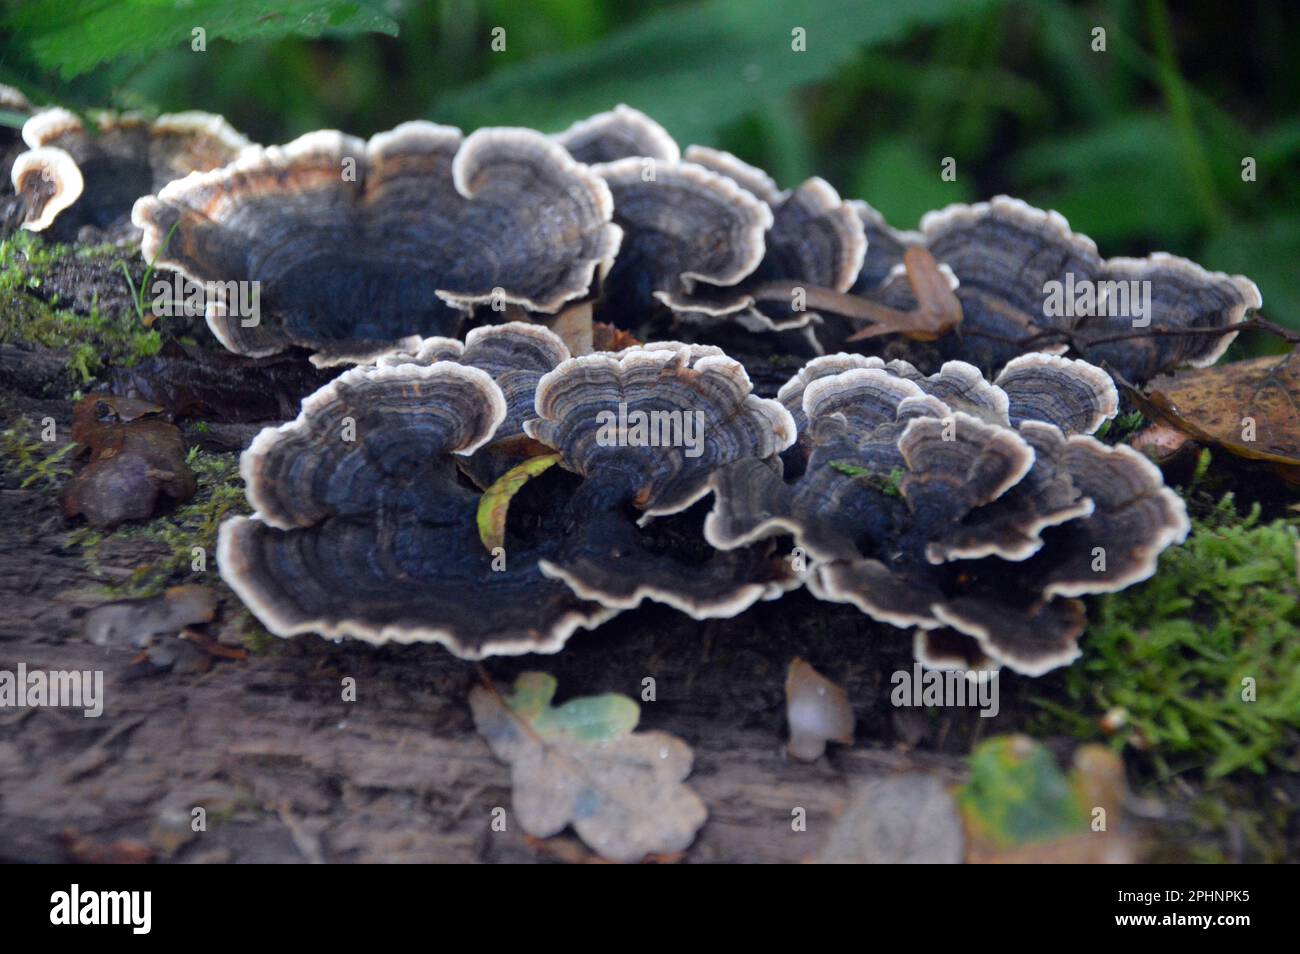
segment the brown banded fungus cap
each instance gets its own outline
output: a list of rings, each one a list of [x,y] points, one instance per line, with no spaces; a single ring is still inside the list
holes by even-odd
[[[1117,396],[1107,374],[1083,362],[1031,354],[1010,362],[997,384],[987,384],[970,365],[950,361],[936,375],[924,376],[905,363],[838,354],[814,361],[782,390],[782,402],[801,404],[800,424],[807,465],[791,480],[746,460],[717,469],[711,478],[716,502],[704,526],[708,542],[724,549],[779,535],[790,535],[812,560],[807,583],[818,598],[851,603],[878,621],[920,629],[918,658],[928,665],[985,659],[1034,676],[1075,659],[1086,616],[1076,596],[1120,589],[1153,573],[1160,553],[1189,530],[1183,505],[1150,462],[1129,448],[1104,446],[1090,434],[1116,410]]]
[[[709,169],[729,178],[742,188],[774,208],[789,194],[783,193],[774,179],[765,171],[742,160],[726,151],[698,145],[689,145],[683,154],[686,160]]]
[[[780,192],[768,174],[723,151],[693,145],[686,150],[685,158],[727,177],[768,204],[773,211],[773,222],[764,238],[764,255],[758,266],[738,283],[721,289],[699,284],[691,298],[696,310],[705,315],[725,315],[754,331],[780,330],[804,326],[818,317],[806,304],[807,286],[845,292],[852,286],[862,266],[868,244],[855,210],[823,179],[812,177],[793,190]],[[796,299],[798,288],[804,293]]]
[[[620,230],[611,223],[612,203],[606,183],[543,134],[523,129],[481,129],[464,138],[458,129],[413,121],[365,141],[333,131],[313,132],[282,147],[255,148],[221,170],[186,178],[137,203],[133,220],[144,230],[143,255],[204,284],[258,283],[259,312],[254,321],[230,311],[222,294],[208,299],[207,324],[229,350],[252,356],[270,355],[295,345],[310,349],[318,365],[364,360],[397,347],[411,348],[420,337],[457,334],[466,312],[490,301],[548,314],[585,295],[596,273],[610,265],[619,244]]]
[[[680,149],[675,141],[662,126],[638,110],[621,104],[614,109],[576,122],[563,132],[556,134],[552,137],[580,162],[588,164],[605,163],[631,157],[642,157],[672,163],[680,159]]]
[[[479,495],[459,481],[453,458],[472,454],[489,441],[507,414],[506,398],[485,371],[445,361],[426,366],[411,364],[351,369],[304,401],[301,416],[284,426],[263,431],[244,454],[240,464],[254,516],[226,521],[220,532],[218,558],[223,578],[271,632],[283,636],[312,632],[331,637],[352,636],[372,642],[440,642],[463,658],[558,649],[577,627],[595,627],[614,611],[576,597],[561,583],[541,575],[537,554],[508,536],[505,568],[484,548],[475,523]]]
[[[380,367],[404,364],[428,364],[442,360],[480,369],[489,374],[504,394],[508,413],[487,444],[470,456],[457,459],[461,468],[480,487],[487,487],[525,458],[552,452],[523,433],[523,421],[534,416],[535,391],[542,376],[570,358],[569,350],[559,336],[541,325],[512,322],[472,329],[463,344],[455,339],[437,337],[426,339],[412,352],[394,352],[380,356],[376,362]]]
[[[1192,262],[1159,252],[1142,259],[1125,258],[1101,259],[1092,239],[1072,231],[1060,213],[1041,211],[1019,200],[1000,195],[988,202],[952,206],[923,216],[919,233],[894,232],[870,207],[858,206],[870,247],[854,291],[890,307],[906,310],[916,307],[915,297],[902,267],[902,253],[911,245],[924,245],[938,262],[952,270],[963,311],[960,335],[949,335],[939,343],[940,354],[995,369],[1024,351],[1064,351],[1073,343],[1092,364],[1108,363],[1129,380],[1140,382],[1184,364],[1203,367],[1218,359],[1236,335],[1231,329],[1262,303],[1257,287],[1245,277],[1207,271]],[[1210,329],[1223,328],[1223,335],[1157,335],[1104,342],[1100,340],[1148,330]]]
[[[620,608],[632,608],[648,597],[699,618],[735,615],[760,599],[776,597],[792,583],[786,564],[766,545],[721,552],[708,546],[699,534],[704,509],[692,506],[707,493],[711,471],[730,462],[749,458],[779,469],[778,455],[794,439],[794,423],[779,402],[755,398],[742,365],[712,347],[666,342],[634,347],[616,355],[599,353],[570,359],[542,378],[537,390],[535,418],[524,423],[526,433],[560,453],[563,467],[584,478],[567,504],[566,535],[559,549],[543,557],[542,571],[565,581],[578,595]]]
[[[695,310],[691,296],[701,286],[732,286],[753,272],[764,256],[764,234],[774,220],[768,205],[726,177],[687,161],[661,161],[646,157],[630,157],[590,167],[607,181],[614,200],[614,220],[624,231],[623,245],[604,284],[598,317],[621,327],[637,327],[645,318],[664,305],[675,310]]]
[[[134,202],[191,173],[212,170],[232,161],[251,144],[220,116],[197,111],[163,115],[151,122],[135,114],[99,113],[92,117],[97,129],[89,132],[81,118],[62,108],[39,111],[25,123],[22,135],[29,149],[15,159],[10,175],[15,191],[24,197],[26,205],[23,227],[35,231],[46,230],[59,218],[62,229],[74,235],[77,227],[88,225],[105,231],[127,225]]]
[[[8,235],[21,226],[22,222],[27,216],[27,203],[24,197],[12,190],[0,196],[0,235]],[[9,181],[14,159],[26,150],[19,127],[4,125],[0,127],[0,176]],[[19,89],[0,83],[0,111],[29,118],[35,110],[31,103]]]
[[[852,284],[862,263],[867,244],[856,214],[823,179],[810,179],[795,190],[782,192],[768,174],[728,153],[701,146],[689,146],[682,162],[677,144],[657,123],[635,110],[622,106],[575,124],[557,137],[580,160],[595,163],[615,194],[615,217],[626,233],[624,246],[604,289],[601,317],[626,327],[636,327],[653,312],[656,301],[687,319],[707,321],[723,316],[757,332],[804,326],[816,317],[787,287],[773,292],[772,283],[809,285],[844,293]],[[760,302],[754,294],[763,288],[769,291]]]
[[[775,184],[754,179],[743,181],[726,173],[747,167],[735,159],[735,167],[715,172],[707,160],[727,155],[707,149],[694,153],[706,162],[682,162],[680,148],[663,127],[639,111],[623,105],[580,121],[553,137],[577,159],[588,164],[608,182],[615,201],[615,220],[624,231],[622,246],[602,289],[600,319],[624,328],[635,328],[662,304],[678,311],[699,283],[729,287],[752,272],[764,256],[763,233],[773,222],[766,196],[775,195]],[[765,190],[763,197],[744,187],[748,184]]]
[[[799,328],[821,319],[807,302],[810,289],[844,292],[852,286],[867,245],[854,213],[825,179],[813,178],[781,197],[772,207],[772,225],[764,238],[764,257],[750,274],[725,290],[698,284],[687,298],[672,304],[685,315],[722,316],[752,331],[776,331]]]
[[[0,84],[0,110],[23,114],[29,114],[33,111],[33,107],[26,95],[20,90],[15,87],[5,84]]]
[[[6,84],[0,84],[0,111],[21,116],[30,117],[36,110],[22,91]],[[14,157],[25,148],[20,129],[13,126],[5,125],[0,127],[0,153],[5,163],[6,175]]]

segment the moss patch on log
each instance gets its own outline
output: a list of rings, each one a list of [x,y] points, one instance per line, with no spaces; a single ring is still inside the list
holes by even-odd
[[[1145,583],[1095,601],[1083,659],[1067,673],[1065,683],[1071,706],[1040,700],[1058,728],[1085,739],[1102,736],[1101,718],[1110,712],[1116,747],[1130,746],[1163,779],[1198,769],[1211,779],[1237,772],[1300,771],[1300,581],[1297,577],[1298,521],[1288,518],[1261,523],[1258,503],[1242,517],[1229,494],[1212,513],[1196,520],[1187,542],[1162,556],[1159,573]]]
[[[123,249],[111,245],[72,247],[47,243],[30,233],[21,231],[0,242],[0,343],[23,343],[66,353],[68,370],[80,385],[90,384],[106,367],[131,364],[160,352],[164,340],[158,330],[145,327],[130,301],[121,267],[127,256]],[[94,276],[89,299],[69,302],[59,291],[69,278],[75,281]],[[111,283],[115,268],[118,289]]]
[[[89,567],[99,575],[109,547],[116,551],[124,547],[132,553],[147,552],[156,556],[138,565],[125,581],[105,586],[105,594],[112,598],[145,597],[159,594],[170,586],[185,582],[200,582],[214,586],[221,584],[216,574],[215,555],[217,532],[223,520],[230,516],[247,512],[242,481],[239,476],[239,459],[237,454],[212,454],[191,447],[186,459],[187,466],[197,475],[198,489],[194,497],[170,511],[142,524],[124,524],[111,533],[102,533],[84,525],[69,535],[69,545],[82,547]]]

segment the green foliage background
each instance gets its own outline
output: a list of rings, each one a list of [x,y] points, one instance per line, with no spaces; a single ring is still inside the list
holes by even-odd
[[[930,207],[1007,192],[1061,211],[1108,254],[1143,254],[1158,248],[1193,257],[1209,267],[1246,273],[1260,283],[1270,318],[1300,328],[1300,183],[1300,62],[1294,55],[1300,8],[1290,2],[1258,3],[1024,0],[388,0],[24,0],[3,4],[0,81],[18,85],[39,101],[165,110],[200,108],[220,112],[256,140],[276,143],[321,126],[367,135],[417,116],[460,125],[523,124],[551,130],[622,101],[654,114],[679,140],[721,146],[769,169],[784,186],[820,174],[848,196],[865,198],[904,228]],[[941,182],[938,164],[949,155],[957,161],[957,181]],[[190,50],[195,26],[207,30],[206,52]],[[807,52],[790,48],[794,27],[806,30]],[[1241,180],[1244,157],[1257,161],[1257,181]],[[1106,30],[1106,52],[1091,49],[1097,27]],[[490,48],[496,27],[505,29],[505,51]]]

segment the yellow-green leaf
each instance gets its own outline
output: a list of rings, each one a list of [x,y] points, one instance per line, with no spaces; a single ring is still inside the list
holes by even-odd
[[[494,482],[481,497],[477,513],[477,525],[481,541],[489,553],[504,544],[505,528],[510,501],[527,481],[548,469],[561,459],[559,454],[551,454],[532,458],[513,468]]]

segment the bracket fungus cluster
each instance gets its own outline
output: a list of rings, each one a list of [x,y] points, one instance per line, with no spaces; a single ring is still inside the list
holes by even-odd
[[[896,231],[866,202],[843,199],[818,177],[783,191],[766,173],[723,151],[695,145],[682,149],[662,126],[638,111],[622,105],[548,136],[526,129],[481,129],[471,134],[419,120],[364,141],[331,130],[309,134],[282,147],[249,147],[222,167],[172,181],[136,203],[132,221],[143,230],[143,255],[213,290],[205,306],[208,325],[227,349],[256,358],[300,346],[321,365],[359,363],[432,336],[454,336],[499,314],[556,325],[580,308],[583,315],[648,340],[734,341],[747,337],[758,351],[765,333],[799,329],[796,337],[776,335],[778,346],[808,356],[844,350],[905,359],[929,371],[948,360],[963,360],[990,374],[1023,352],[1070,352],[1140,383],[1182,364],[1202,365],[1217,360],[1260,297],[1254,284],[1159,252],[1145,259],[1101,259],[1092,240],[1071,231],[1063,217],[1006,197],[929,213],[915,232]],[[255,315],[231,306],[229,288],[241,283],[257,288]],[[49,113],[32,118],[33,128],[56,125]]]
[[[908,358],[926,367],[956,358],[991,373],[1027,350],[1061,354],[1072,349],[1095,365],[1108,364],[1130,381],[1142,382],[1184,364],[1200,366],[1215,362],[1235,337],[1232,328],[1262,303],[1255,284],[1242,277],[1207,271],[1189,261],[1160,252],[1143,259],[1102,259],[1090,238],[1072,231],[1063,217],[1004,196],[973,205],[956,205],[924,216],[918,231],[897,231],[864,201],[845,201],[820,178],[783,192],[766,173],[724,152],[696,145],[681,150],[662,127],[636,110],[620,107],[576,124],[555,138],[607,180],[614,195],[614,219],[625,232],[621,251],[596,298],[597,317],[638,332],[726,323],[754,332],[803,328],[813,354],[844,349]]]
[[[72,230],[87,225],[106,231],[125,225],[135,200],[193,172],[209,171],[230,163],[251,144],[220,116],[201,112],[170,113],[149,121],[138,115],[101,112],[91,117],[96,129],[88,130],[82,118],[63,108],[52,108],[35,113],[23,126],[22,137],[29,150],[15,158],[11,171],[12,186],[25,202],[23,228],[41,232],[59,221]]]
[[[311,632],[381,641],[439,641],[464,657],[558,649],[577,627],[592,627],[648,596],[700,617],[731,615],[794,581],[770,545],[716,552],[699,537],[703,514],[666,531],[644,520],[681,514],[706,493],[710,473],[722,464],[755,456],[772,461],[793,437],[793,424],[779,402],[755,398],[742,366],[708,348],[650,344],[613,355],[570,357],[559,337],[539,326],[513,323],[472,331],[466,344],[436,338],[347,372],[306,400],[297,421],[261,433],[243,456],[241,468],[255,516],[227,522],[220,535],[219,560],[223,576],[268,628],[279,635]],[[535,481],[535,500],[516,499],[499,553],[484,547],[475,521],[479,494],[461,475],[485,481],[501,471],[500,455],[522,436],[559,455],[565,475]],[[646,427],[700,426],[701,453],[693,458],[664,441],[606,441],[605,412],[646,421]]]
[[[357,362],[432,335],[458,335],[468,312],[480,304],[514,305],[548,315],[587,293],[597,273],[608,268],[619,246],[620,231],[610,223],[613,204],[605,182],[544,135],[523,129],[481,129],[466,137],[457,129],[417,120],[365,141],[330,130],[308,134],[282,147],[252,148],[224,168],[176,181],[136,203],[132,219],[144,232],[144,256],[209,288],[256,282],[260,302],[256,316],[237,313],[220,294],[207,302],[208,327],[229,350],[263,357],[297,345],[311,350],[319,364]]]
[[[819,599],[852,604],[877,621],[916,629],[916,655],[934,666],[981,669],[1002,665],[1033,676],[1074,660],[1085,619],[1080,595],[1118,590],[1153,573],[1160,553],[1190,529],[1184,506],[1150,461],[1125,446],[1108,447],[1091,435],[1117,411],[1118,397],[1110,378],[1092,364],[1033,353],[1011,361],[992,385],[971,365],[952,361],[928,377],[907,363],[849,354],[813,360],[782,389],[779,400],[798,411],[800,433],[789,478],[747,460],[719,469],[712,480],[717,499],[704,530],[713,546],[732,548],[772,536],[790,535],[809,557],[808,587]]]
[[[1019,200],[1000,195],[989,202],[952,206],[923,216],[919,232],[896,232],[865,203],[860,210],[871,251],[854,290],[888,307],[905,310],[917,307],[917,296],[904,258],[909,248],[923,248],[951,271],[962,313],[960,336],[945,337],[939,349],[943,358],[959,358],[986,368],[997,368],[1027,350],[1064,352],[1073,345],[1093,364],[1109,364],[1131,381],[1144,381],[1181,365],[1205,366],[1217,360],[1236,337],[1232,327],[1263,303],[1256,285],[1244,277],[1207,271],[1193,262],[1160,252],[1144,258],[1101,258],[1092,239],[1072,231],[1060,213],[1041,211]],[[1160,334],[1140,334],[1146,328]]]
[[[854,283],[866,253],[866,239],[852,208],[822,179],[814,178],[784,193],[766,173],[723,151],[690,145],[684,153],[661,126],[637,111],[622,107],[576,124],[558,138],[606,179],[614,196],[615,220],[625,231],[623,246],[602,292],[602,309],[616,325],[633,326],[658,305],[687,322],[725,317],[757,331],[805,326],[814,316],[792,292],[800,283],[843,293]]]
[[[488,442],[509,411],[503,393],[485,371],[452,361],[353,368],[304,401],[302,414],[292,423],[262,432],[244,453],[240,466],[255,515],[226,522],[220,530],[218,557],[223,577],[269,629],[279,635],[312,632],[384,642],[438,641],[465,657],[556,649],[578,626],[594,626],[613,614],[541,575],[536,549],[512,547],[506,572],[494,570],[495,558],[479,541],[475,519],[478,494],[461,481],[454,459],[468,457]]]
[[[650,117],[623,105],[550,135],[526,129],[461,130],[418,120],[365,140],[332,131],[313,132],[283,146],[251,146],[216,116],[100,117],[97,137],[65,110],[36,113],[12,175],[34,230],[62,214],[105,227],[130,203],[145,259],[204,286],[206,323],[225,349],[247,358],[306,353],[317,366],[354,365],[304,400],[297,420],[260,433],[241,459],[253,515],[222,526],[219,556],[223,577],[272,632],[444,643],[460,657],[557,650],[577,628],[591,628],[651,598],[698,618],[730,616],[805,584],[821,600],[852,604],[876,621],[915,630],[915,652],[926,665],[1039,674],[1074,659],[1086,618],[1080,596],[1118,589],[1153,573],[1160,552],[1187,534],[1185,507],[1146,458],[1093,436],[1119,407],[1110,371],[1137,383],[1180,365],[1213,363],[1260,297],[1253,283],[1165,255],[1106,260],[1060,216],[1005,197],[930,213],[909,233],[815,177],[784,191],[765,172],[717,149],[680,145]],[[780,378],[800,367],[772,399],[734,355],[782,358]]]
[[[242,469],[255,515],[223,526],[219,557],[223,576],[273,633],[351,635],[376,641],[437,640],[464,657],[558,649],[577,627],[592,627],[650,598],[699,618],[730,616],[806,582],[817,598],[853,604],[879,622],[916,629],[916,654],[927,665],[979,669],[1003,665],[1034,676],[1074,659],[1085,619],[1079,596],[1118,589],[1153,573],[1159,553],[1188,532],[1184,507],[1151,463],[1126,447],[1107,447],[1091,435],[1118,410],[1117,392],[1105,372],[1081,361],[1033,353],[1011,361],[991,384],[972,365],[952,361],[928,377],[905,362],[843,353],[810,361],[772,400],[754,396],[744,367],[712,346],[664,342],[570,358],[559,337],[537,325],[512,323],[473,330],[465,343],[438,337],[347,372],[305,401],[297,421],[262,433],[244,455]],[[513,503],[500,552],[485,547],[475,520],[479,491],[508,472],[513,461],[548,452],[561,464]],[[806,554],[806,572],[794,572],[784,537]]]

